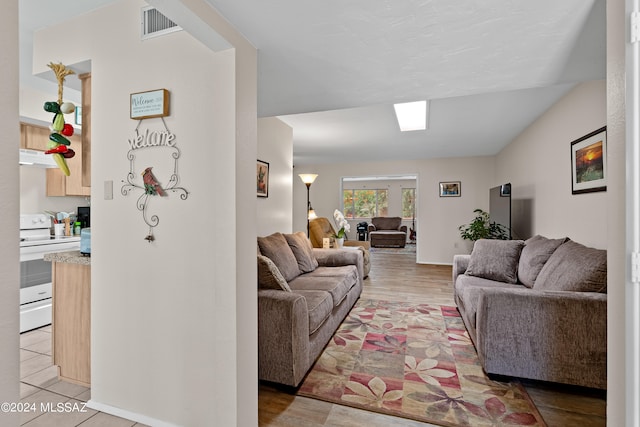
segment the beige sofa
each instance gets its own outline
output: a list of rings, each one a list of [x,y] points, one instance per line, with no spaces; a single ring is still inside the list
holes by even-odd
[[[305,233],[291,234],[276,233],[258,239],[258,379],[297,387],[349,312],[362,292],[363,270],[363,254],[358,250],[324,249],[313,248]]]
[[[454,255],[453,276],[455,301],[486,373],[577,385],[602,389],[606,389],[606,337],[607,330],[606,251],[586,247],[568,239],[549,239],[536,235],[525,242],[517,241],[479,240],[475,244],[471,255]]]

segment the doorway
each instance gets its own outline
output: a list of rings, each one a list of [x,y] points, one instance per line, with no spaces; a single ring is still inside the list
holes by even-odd
[[[373,175],[342,177],[340,182],[341,206],[343,213],[351,225],[351,229],[355,231],[357,224],[364,222],[370,223],[372,217],[401,217],[401,225],[407,226],[407,245],[413,245],[414,251],[417,246],[419,219],[417,210],[418,202],[418,174],[389,174],[387,175]]]

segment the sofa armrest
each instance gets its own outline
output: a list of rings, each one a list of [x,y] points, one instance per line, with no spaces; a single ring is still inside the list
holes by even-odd
[[[407,231],[408,229],[406,225],[403,225],[399,227],[399,231],[401,231],[407,233]]]
[[[344,242],[344,246],[355,247],[361,247],[366,250],[370,250],[371,246],[369,241],[349,240]]]
[[[363,252],[359,250],[353,250],[356,248],[346,249],[328,249],[314,248],[313,251],[314,255],[318,262],[319,266],[328,267],[355,265],[358,271],[358,279],[362,287],[363,277],[364,279],[364,261]]]
[[[458,275],[464,274],[469,264],[470,260],[470,255],[464,254],[457,254],[459,255],[454,255],[453,262],[452,277],[454,286]]]
[[[538,291],[534,289],[517,289],[489,288],[480,296],[476,317],[476,347],[486,371],[490,373],[570,383],[589,387],[606,388],[607,314],[607,294],[584,292]]]
[[[305,299],[302,295],[280,290],[258,289],[258,339],[259,379],[290,385],[295,387],[306,373],[309,357],[309,329],[307,305]]]

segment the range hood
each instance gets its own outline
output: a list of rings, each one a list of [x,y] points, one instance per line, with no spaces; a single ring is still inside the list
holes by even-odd
[[[19,149],[19,161],[20,165],[45,168],[53,168],[58,166],[55,161],[51,155],[45,155],[44,152],[40,151],[25,149]]]

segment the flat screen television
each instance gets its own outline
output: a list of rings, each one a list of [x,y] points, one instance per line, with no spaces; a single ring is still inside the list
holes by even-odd
[[[506,230],[509,239],[511,239],[511,183],[507,183],[490,189],[490,198],[489,211],[490,221],[502,225]]]

